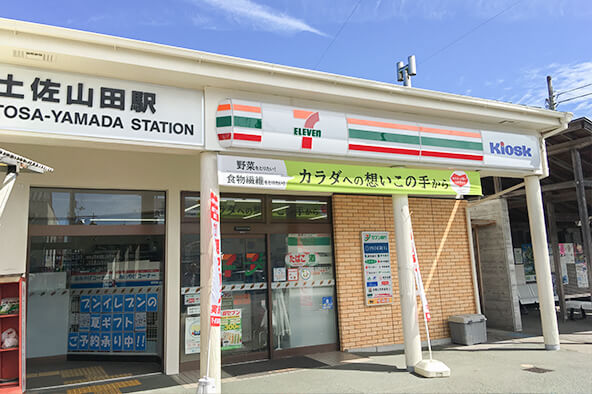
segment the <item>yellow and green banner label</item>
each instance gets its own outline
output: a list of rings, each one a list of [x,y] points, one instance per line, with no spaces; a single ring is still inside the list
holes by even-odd
[[[326,163],[318,163],[218,155],[218,174],[219,184],[226,186],[243,187],[278,190],[312,191],[323,192],[369,194],[387,194],[456,195],[482,195],[479,172],[445,169],[427,169],[395,167],[381,167]]]

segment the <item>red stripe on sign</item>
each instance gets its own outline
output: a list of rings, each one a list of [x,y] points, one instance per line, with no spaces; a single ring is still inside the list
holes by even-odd
[[[218,138],[221,142],[223,140],[227,140],[231,139],[231,133],[221,133],[223,134],[218,134]]]
[[[239,133],[234,133],[234,135],[233,139],[236,140],[254,141],[259,142],[261,141],[261,136],[259,135],[255,135]]]
[[[439,152],[429,151],[422,151],[421,154],[422,156],[433,157],[443,158],[458,159],[468,160],[483,161],[483,155],[474,155],[454,153]]]
[[[312,147],[312,137],[303,137],[302,140],[302,149],[311,149]]]
[[[363,151],[383,153],[398,154],[411,155],[415,156],[419,156],[420,151],[415,149],[408,149],[394,148],[373,146],[353,144],[349,144],[349,150]]]

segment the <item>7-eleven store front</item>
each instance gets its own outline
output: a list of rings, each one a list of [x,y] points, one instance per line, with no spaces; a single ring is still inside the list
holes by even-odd
[[[280,357],[330,349],[355,350],[404,348],[409,369],[421,359],[418,299],[415,295],[410,234],[412,230],[431,313],[430,331],[433,339],[447,341],[449,315],[479,311],[464,196],[480,194],[480,177],[491,175],[525,177],[533,225],[535,251],[546,346],[558,347],[549,271],[537,179],[547,173],[543,136],[562,130],[570,116],[555,112],[374,82],[110,37],[12,21],[1,21],[0,126],[2,147],[52,166],[55,172],[41,176],[20,175],[0,223],[0,246],[6,258],[1,274],[26,274],[29,287],[25,353],[30,383],[45,376],[54,380],[38,380],[37,386],[72,384],[80,380],[113,379],[151,370],[172,374],[198,365],[219,380],[221,363]],[[42,367],[64,361],[64,369],[80,369],[80,363],[93,363],[95,375],[74,377]],[[212,208],[218,211],[219,225],[211,220]]]

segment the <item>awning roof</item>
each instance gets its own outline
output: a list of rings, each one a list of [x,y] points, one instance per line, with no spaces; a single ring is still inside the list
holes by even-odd
[[[53,172],[53,168],[47,166],[11,152],[0,148],[0,166],[17,166],[21,170],[27,170],[38,173]]]

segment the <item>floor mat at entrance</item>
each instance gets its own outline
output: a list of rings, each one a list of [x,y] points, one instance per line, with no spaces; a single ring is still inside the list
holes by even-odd
[[[27,361],[27,389],[33,389],[64,385],[83,383],[108,379],[123,378],[161,371],[161,366],[157,363],[137,362],[87,361],[46,360],[38,361]]]
[[[165,388],[174,386],[178,386],[178,382],[166,375],[162,374],[139,377],[132,377],[126,379],[102,382],[98,382],[94,384],[87,384],[70,387],[65,387],[48,390],[43,390],[43,393],[54,394],[76,394],[99,393],[128,393]]]
[[[305,356],[298,357],[293,357],[280,359],[268,360],[246,363],[237,364],[223,367],[222,370],[232,376],[237,376],[269,372],[287,369],[299,368],[302,369],[310,369],[323,367],[329,365],[318,361],[317,361]]]

